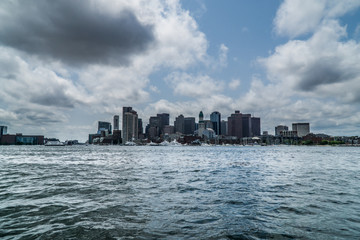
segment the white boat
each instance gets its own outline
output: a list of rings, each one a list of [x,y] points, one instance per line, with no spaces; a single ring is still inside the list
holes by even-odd
[[[170,143],[169,142],[165,140],[165,141],[162,142],[158,145],[163,146],[169,146]]]
[[[168,144],[171,146],[181,146],[182,144],[176,141],[178,140],[175,139]]]
[[[49,141],[45,143],[45,146],[65,146],[65,144],[59,141]]]
[[[150,146],[159,146],[159,144],[157,143],[151,142],[146,145]]]
[[[136,143],[131,141],[128,141],[124,143],[126,144],[124,145],[129,146],[136,146]]]

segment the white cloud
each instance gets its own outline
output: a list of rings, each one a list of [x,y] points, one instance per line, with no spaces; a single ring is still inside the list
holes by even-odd
[[[227,66],[227,60],[228,50],[229,50],[227,46],[223,44],[220,45],[219,54],[219,60],[220,66],[224,67]]]
[[[202,98],[211,96],[220,92],[223,90],[223,83],[219,81],[213,79],[207,75],[199,75],[195,76],[185,73],[175,72],[167,76],[166,80],[170,85],[173,89],[175,94],[196,98]]]
[[[239,79],[234,79],[230,81],[228,85],[228,86],[231,90],[235,90],[240,86],[241,82]]]
[[[289,89],[298,90],[306,94],[312,93],[318,97],[329,97],[331,96],[343,101],[355,101],[360,99],[360,94],[358,90],[360,86],[360,44],[352,40],[346,41],[341,41],[342,37],[346,36],[346,27],[341,27],[337,21],[332,20],[322,24],[310,39],[306,40],[292,40],[285,44],[277,47],[274,53],[269,58],[260,59],[260,61],[266,68],[269,79],[280,84]]]
[[[191,66],[208,61],[207,51],[208,43],[205,34],[199,31],[196,21],[191,17],[189,12],[181,8],[179,1],[144,0],[126,1],[121,0],[114,2],[110,5],[107,1],[93,0],[84,9],[72,8],[70,14],[74,14],[81,20],[94,19],[100,16],[106,16],[104,21],[94,21],[95,26],[88,30],[104,31],[105,37],[96,36],[105,50],[100,52],[95,47],[90,51],[69,51],[74,48],[71,36],[80,36],[71,31],[72,22],[67,21],[66,15],[55,15],[69,26],[65,29],[62,43],[71,45],[64,46],[65,53],[59,50],[60,45],[54,45],[45,39],[53,33],[47,29],[43,29],[44,35],[39,36],[46,42],[46,47],[51,50],[45,53],[32,38],[24,39],[26,46],[13,41],[5,41],[10,37],[15,37],[24,34],[21,23],[11,27],[5,24],[0,24],[0,48],[0,61],[2,68],[0,72],[0,100],[6,106],[4,110],[9,119],[26,119],[27,124],[40,122],[58,126],[61,122],[65,122],[80,110],[106,113],[119,114],[123,105],[145,104],[149,101],[150,93],[159,91],[158,87],[150,82],[150,76],[159,69],[174,70],[184,70]],[[36,32],[40,23],[47,24],[44,16],[50,16],[53,8],[49,8],[49,12],[39,11],[48,3],[44,1],[34,1],[32,8],[25,10],[21,8],[13,8],[16,4],[2,4],[3,8],[0,12],[0,21],[11,19],[16,22],[27,24],[24,20],[27,15],[35,16],[29,24]],[[117,35],[123,43],[116,43],[124,56],[117,55],[103,43],[114,40],[106,37],[114,33],[111,28],[119,25],[128,34],[125,36]],[[127,37],[137,36],[144,33],[147,37],[144,41],[134,45],[132,40],[128,43]],[[58,6],[64,8],[83,4],[70,1],[65,1]],[[81,38],[86,42],[86,46],[93,45],[92,38]],[[64,30],[55,25],[60,21],[53,21],[55,31]],[[13,29],[12,35],[4,34]],[[133,50],[127,52],[125,45]],[[137,28],[129,28],[130,23]],[[66,132],[66,125],[61,128]],[[75,11],[81,11],[78,16]],[[26,130],[26,125],[21,127]],[[34,11],[39,15],[34,15]],[[116,22],[120,24],[110,24]]]
[[[342,1],[332,0],[319,0],[315,1],[309,0],[285,0],[281,5],[277,12],[276,16],[274,20],[275,30],[278,34],[293,38],[307,33],[311,33],[317,29],[321,22],[337,18],[360,6],[360,0],[346,0]]]

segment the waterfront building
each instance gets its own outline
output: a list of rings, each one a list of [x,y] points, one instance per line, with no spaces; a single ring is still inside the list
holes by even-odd
[[[114,115],[113,120],[113,124],[114,130],[119,130],[119,115]]]
[[[161,118],[158,116],[151,116],[149,119],[149,123],[146,128],[146,133],[147,137],[151,139],[151,140],[155,140],[156,138],[160,136],[161,132],[160,130],[161,128]]]
[[[138,136],[142,135],[144,131],[142,130],[144,130],[142,124],[142,119],[140,118],[138,118]]]
[[[2,145],[43,145],[44,143],[44,136],[40,135],[23,135],[20,133],[16,133],[18,134],[5,134],[1,136],[0,143]]]
[[[255,136],[260,136],[261,134],[261,121],[259,117],[252,117],[251,120],[251,130],[253,138]]]
[[[139,139],[138,138],[138,116],[136,111],[132,110],[132,108],[130,107],[123,107],[123,128],[122,132],[123,136],[123,140],[122,138],[123,143],[126,143],[127,141],[131,141]]]
[[[183,115],[179,115],[178,118],[177,116],[174,122],[175,132],[184,133],[184,117]]]
[[[297,131],[293,131],[285,130],[280,132],[280,136],[285,137],[291,138],[298,137],[298,135]]]
[[[89,134],[88,142],[89,144],[93,144],[95,139],[100,139],[101,135],[102,134]]]
[[[242,133],[243,137],[250,137],[252,136],[251,129],[251,114],[242,114]]]
[[[309,134],[310,132],[310,124],[308,123],[293,123],[292,126],[292,131],[296,131],[298,135],[298,137],[303,137]]]
[[[0,137],[3,135],[7,134],[7,126],[0,126]]]
[[[222,120],[221,123],[221,134],[225,136],[229,135],[228,134],[228,122],[224,120]]]
[[[241,111],[236,110],[235,113],[231,114],[230,118],[229,116],[228,119],[228,135],[231,136],[236,137],[240,140],[243,136],[242,127],[242,113],[239,112]]]
[[[210,114],[210,121],[211,121],[213,126],[212,127],[213,130],[215,131],[216,135],[220,135],[222,134],[221,127],[221,114],[218,112],[216,111]]]
[[[194,134],[195,128],[195,118],[193,117],[187,117],[185,118],[184,119],[184,134],[191,135],[189,134]]]
[[[111,133],[111,124],[110,122],[98,121],[98,132],[96,133],[101,134],[102,131],[107,131],[110,135]]]
[[[281,132],[284,131],[288,131],[288,126],[283,125],[279,125],[275,127],[275,136],[277,136],[281,135]]]
[[[164,134],[170,135],[175,133],[175,127],[170,125],[166,125],[165,127],[164,125]]]
[[[167,113],[160,113],[162,114],[157,114],[157,116],[159,119],[159,126],[160,134],[163,134],[164,132],[164,126],[169,125],[169,114]]]

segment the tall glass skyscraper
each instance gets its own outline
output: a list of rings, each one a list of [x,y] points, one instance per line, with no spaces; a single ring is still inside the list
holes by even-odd
[[[221,135],[222,134],[221,129],[221,114],[219,112],[215,111],[216,112],[211,113],[210,117],[210,121],[214,124],[211,125],[213,125],[213,129],[217,135]]]

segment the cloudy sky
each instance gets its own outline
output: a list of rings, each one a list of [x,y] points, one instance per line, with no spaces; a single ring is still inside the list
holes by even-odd
[[[156,0],[89,0],[85,1],[61,0],[1,0],[0,5],[0,125],[8,125],[8,133],[41,134],[62,140],[73,139],[86,140],[88,133],[96,133],[98,120],[111,121],[114,114],[122,115],[122,106],[133,106],[145,123],[152,114],[169,112],[172,122],[177,115],[197,116],[201,109],[207,119],[212,111],[220,111],[224,120],[235,110],[261,117],[262,129],[273,133],[275,125],[284,124],[291,126],[292,122],[310,122],[312,132],[336,135],[360,135],[360,0],[291,0],[287,1],[249,0],[240,1],[192,0],[174,1]]]

